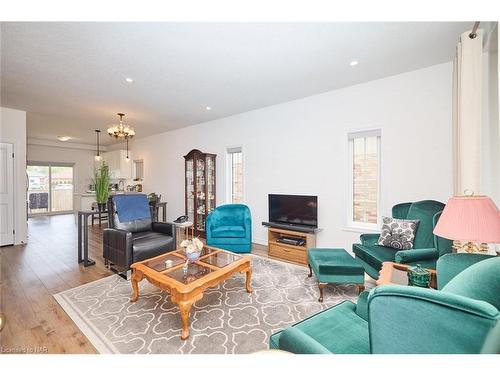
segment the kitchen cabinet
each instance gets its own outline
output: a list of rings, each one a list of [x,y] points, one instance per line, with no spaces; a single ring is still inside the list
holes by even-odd
[[[113,179],[133,179],[133,166],[131,153],[129,150],[129,157],[128,162],[126,158],[127,154],[126,150],[116,150],[103,153],[103,159],[106,163],[108,165],[112,180]]]

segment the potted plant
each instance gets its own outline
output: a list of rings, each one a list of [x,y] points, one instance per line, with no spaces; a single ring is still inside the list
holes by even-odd
[[[103,162],[102,166],[94,171],[94,175],[93,182],[95,186],[96,194],[96,199],[98,206],[99,211],[105,211],[106,205],[109,195],[109,190],[110,178],[109,167]]]

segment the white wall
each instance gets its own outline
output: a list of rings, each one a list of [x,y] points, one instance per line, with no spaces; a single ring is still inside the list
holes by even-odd
[[[33,144],[29,140],[27,151],[27,158],[28,162],[53,162],[74,163],[73,175],[74,183],[74,193],[83,193],[87,190],[93,176],[95,151],[91,150],[73,148],[70,143],[67,147],[57,147],[45,145]]]
[[[393,204],[424,199],[435,199],[445,202],[452,193],[451,148],[451,113],[452,63],[446,63],[420,70],[317,95],[229,117],[136,140],[133,145],[134,158],[144,159],[145,173],[144,185],[146,190],[159,192],[168,202],[168,218],[172,219],[184,213],[184,155],[194,148],[217,154],[217,205],[225,203],[225,147],[242,145],[244,154],[244,188],[245,200],[252,212],[254,242],[266,243],[266,230],[260,224],[267,220],[267,193],[315,194],[319,196],[319,226],[324,229],[318,235],[318,246],[339,246],[349,249],[360,234],[344,230],[347,213],[347,168],[348,162],[346,133],[355,130],[377,128],[382,129],[382,193],[381,210],[383,215],[389,215]]]
[[[0,140],[3,142],[13,143],[15,156],[15,166],[14,170],[15,188],[14,197],[15,201],[14,214],[14,228],[15,232],[14,239],[14,244],[19,244],[26,243],[27,239],[27,224],[26,201],[26,112],[3,107],[0,107]]]

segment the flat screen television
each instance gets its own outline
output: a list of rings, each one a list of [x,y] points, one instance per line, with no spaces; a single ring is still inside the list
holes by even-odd
[[[272,223],[286,224],[290,225],[307,226],[317,228],[318,224],[317,215],[317,196],[293,195],[268,194],[269,220]]]

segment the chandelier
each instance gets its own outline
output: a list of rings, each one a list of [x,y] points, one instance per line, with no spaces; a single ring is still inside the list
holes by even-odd
[[[131,127],[127,125],[123,124],[123,117],[126,115],[122,113],[117,113],[117,114],[120,118],[119,124],[113,125],[109,127],[107,131],[109,136],[110,136],[117,139],[122,139],[127,140],[131,138],[135,135],[135,130]]]

